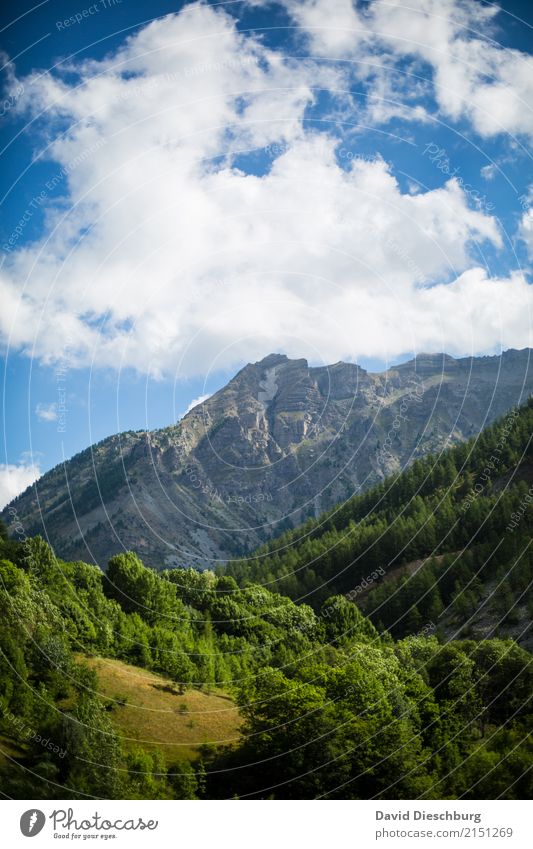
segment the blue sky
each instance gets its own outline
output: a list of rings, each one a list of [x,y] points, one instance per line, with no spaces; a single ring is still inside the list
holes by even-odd
[[[3,88],[0,248],[1,334],[4,382],[0,498],[6,501],[43,471],[115,431],[162,427],[181,416],[193,401],[220,388],[242,364],[277,350],[321,364],[349,358],[376,370],[425,350],[445,350],[454,355],[493,353],[530,344],[530,257],[533,247],[531,144],[533,121],[531,15],[527,3],[484,4],[467,0],[420,0],[413,4],[327,0],[201,4],[197,3],[78,1],[10,4],[2,10]]]

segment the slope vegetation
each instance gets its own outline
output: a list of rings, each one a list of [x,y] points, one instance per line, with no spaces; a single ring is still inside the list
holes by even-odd
[[[292,532],[286,533],[255,553],[254,559],[232,563],[227,571],[242,585],[258,581],[318,608],[329,594],[342,592],[368,612],[380,630],[387,629],[397,638],[430,626],[451,635],[484,637],[499,634],[516,637],[528,645],[531,638],[529,627],[533,612],[531,600],[533,489],[531,485],[533,417],[533,402],[514,410],[467,443],[415,462],[409,469]]]
[[[353,603],[341,595],[329,597],[316,611],[255,584],[240,588],[231,576],[180,570],[159,574],[145,567],[133,553],[112,558],[106,576],[97,567],[60,561],[40,538],[19,542],[0,540],[0,748],[5,752],[0,768],[1,791],[12,798],[155,798],[159,799],[228,798],[529,798],[532,791],[530,729],[533,682],[531,656],[510,639],[442,641],[421,633],[396,642],[387,634],[381,635]]]

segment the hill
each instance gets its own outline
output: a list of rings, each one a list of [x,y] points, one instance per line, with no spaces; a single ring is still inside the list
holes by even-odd
[[[447,636],[512,636],[531,646],[531,600],[533,491],[532,482],[533,401],[483,430],[479,437],[434,456],[415,461],[410,468],[292,532],[288,532],[257,551],[252,558],[230,564],[227,571],[242,585],[258,581],[318,608],[329,594],[341,592],[367,612],[381,631],[387,629],[397,638],[423,629],[440,630]]]
[[[509,639],[442,641],[420,633],[396,642],[382,634],[343,596],[328,597],[317,611],[253,584],[240,589],[231,577],[180,569],[160,574],[144,567],[133,553],[115,556],[105,576],[96,566],[60,561],[40,538],[20,543],[0,538],[0,766],[2,793],[17,799],[142,798],[168,799],[221,798],[421,798],[529,798],[532,788],[530,729],[533,684],[531,656]],[[186,724],[196,714],[197,725]]]
[[[12,528],[20,521],[27,535],[43,534],[62,558],[88,560],[104,567],[112,554],[135,549],[147,564],[159,569],[175,565],[205,568],[249,553],[284,530],[289,529],[381,481],[421,457],[468,439],[533,393],[533,373],[530,350],[507,351],[500,356],[456,359],[442,354],[425,355],[376,375],[348,362],[310,368],[306,360],[290,360],[282,355],[271,355],[242,369],[225,387],[190,412],[182,421],[155,432],[119,433],[91,447],[46,474],[2,512],[3,518]]]
[[[96,672],[98,696],[103,700],[113,725],[119,732],[126,748],[141,746],[145,751],[162,752],[166,763],[198,759],[202,745],[221,746],[239,742],[241,719],[233,699],[218,688],[207,693],[195,688],[185,688],[168,678],[112,658],[82,658],[88,667]]]

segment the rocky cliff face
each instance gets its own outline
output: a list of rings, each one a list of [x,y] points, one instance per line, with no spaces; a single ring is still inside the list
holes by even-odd
[[[148,564],[158,567],[182,564],[207,567],[254,549],[269,537],[328,508],[404,466],[417,457],[468,438],[533,393],[532,351],[510,351],[500,356],[458,359],[443,355],[425,355],[380,374],[372,374],[353,364],[339,362],[329,367],[309,367],[307,361],[274,354],[243,368],[223,389],[195,408],[178,424],[153,432],[116,434],[76,456],[64,466],[53,469],[7,507],[2,516],[9,526],[18,517],[27,533],[45,534],[62,558],[92,560],[104,566],[111,555],[125,549],[136,549]]]

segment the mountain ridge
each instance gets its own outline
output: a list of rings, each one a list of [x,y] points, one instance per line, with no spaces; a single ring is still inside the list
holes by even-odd
[[[155,431],[121,432],[102,440],[46,474],[2,511],[5,522],[22,521],[26,534],[43,533],[62,557],[90,559],[103,567],[111,555],[125,549],[136,549],[147,563],[158,568],[188,564],[205,567],[245,554],[275,535],[373,485],[416,459],[467,439],[533,392],[531,349],[509,350],[498,356],[455,358],[445,354],[424,354],[382,372],[370,372],[353,363],[339,362],[329,366],[310,366],[305,358],[290,359],[284,354],[271,354],[240,369],[226,385],[187,413],[180,421]]]

